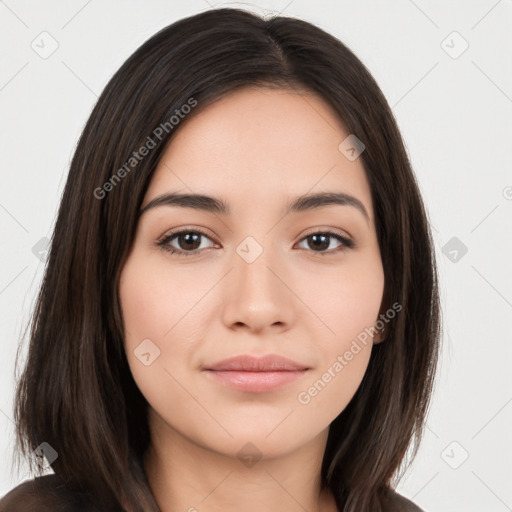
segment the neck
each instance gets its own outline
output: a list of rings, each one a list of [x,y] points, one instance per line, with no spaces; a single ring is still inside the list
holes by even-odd
[[[328,430],[324,431],[309,443],[285,455],[270,458],[261,453],[255,459],[230,456],[196,444],[165,424],[152,439],[152,443],[144,456],[144,467],[151,489],[162,512],[181,510],[189,512],[205,511],[212,512],[242,509],[246,512],[305,512],[336,512],[335,500],[330,492],[321,490],[320,471]]]

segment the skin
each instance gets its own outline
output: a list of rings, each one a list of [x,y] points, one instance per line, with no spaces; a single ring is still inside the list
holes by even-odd
[[[229,216],[169,205],[150,209],[141,216],[132,249],[122,269],[119,292],[126,333],[125,349],[133,377],[148,402],[152,443],[143,462],[148,480],[162,512],[243,510],[247,512],[336,511],[332,494],[320,491],[320,470],[330,423],[343,411],[362,381],[372,350],[372,338],[355,356],[308,404],[301,404],[296,397],[324,374],[365,328],[373,326],[378,318],[384,289],[384,274],[375,229],[371,196],[361,157],[351,162],[337,148],[349,134],[330,106],[312,93],[249,87],[227,95],[183,122],[168,146],[154,174],[142,206],[165,192],[200,193],[225,199],[233,212]],[[205,365],[239,354],[279,354],[311,367],[306,375],[280,389],[260,394],[235,391],[211,380],[202,370]],[[345,192],[361,200],[369,215],[369,221],[353,206],[335,205],[283,216],[282,212],[288,201],[301,194],[317,192]],[[191,247],[177,237],[167,244],[184,252],[200,247],[194,256],[179,256],[166,252],[155,243],[176,228],[201,229],[208,234]],[[347,236],[358,245],[339,252],[341,242],[329,237],[324,248],[316,249],[309,236],[326,229]],[[242,258],[235,249],[250,235],[264,250],[251,264]],[[160,350],[160,355],[146,367],[133,352],[147,338]],[[252,467],[242,462],[237,454],[250,441],[261,457]]]

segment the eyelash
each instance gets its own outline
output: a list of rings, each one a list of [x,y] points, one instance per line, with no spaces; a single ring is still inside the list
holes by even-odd
[[[207,238],[211,239],[205,232],[197,228],[192,229],[186,229],[174,232],[167,235],[161,240],[157,241],[156,245],[168,253],[179,256],[192,256],[198,254],[203,249],[196,249],[192,251],[185,251],[174,248],[169,245],[169,242],[181,234],[188,234],[190,233],[199,234]],[[309,251],[322,256],[342,252],[355,247],[355,242],[337,233],[330,231],[317,231],[309,234],[302,238],[300,242],[314,235],[325,235],[334,238],[343,244],[337,249],[326,251]]]

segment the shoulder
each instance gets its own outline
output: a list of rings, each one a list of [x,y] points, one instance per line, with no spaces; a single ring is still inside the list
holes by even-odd
[[[76,494],[67,488],[58,475],[54,474],[50,474],[27,480],[16,486],[0,499],[0,512],[97,512],[97,509],[87,504]]]
[[[398,493],[394,490],[390,489],[386,500],[385,509],[384,507],[385,512],[425,512],[421,509],[415,503]]]

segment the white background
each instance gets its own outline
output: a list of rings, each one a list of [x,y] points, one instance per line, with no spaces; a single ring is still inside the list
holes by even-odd
[[[258,14],[273,11],[307,20],[332,33],[353,50],[374,75],[394,111],[422,190],[432,223],[440,273],[444,328],[441,368],[424,439],[419,455],[396,488],[427,511],[502,512],[512,509],[512,347],[512,41],[512,4],[511,0],[462,1],[378,0],[338,1],[285,0],[244,4]],[[2,355],[0,362],[0,496],[27,477],[10,473],[13,437],[12,406],[14,387],[14,356],[43,274],[44,263],[31,250],[44,237],[50,237],[73,151],[84,124],[104,86],[122,63],[156,31],[180,18],[219,6],[244,6],[240,3],[215,3],[211,1],[30,1],[0,0],[0,102],[1,152],[0,223],[1,237],[0,282],[0,328]],[[469,249],[455,263],[442,250],[454,236]],[[50,57],[43,59],[30,45],[51,48],[51,37],[59,46]],[[459,56],[466,40],[469,47]]]

